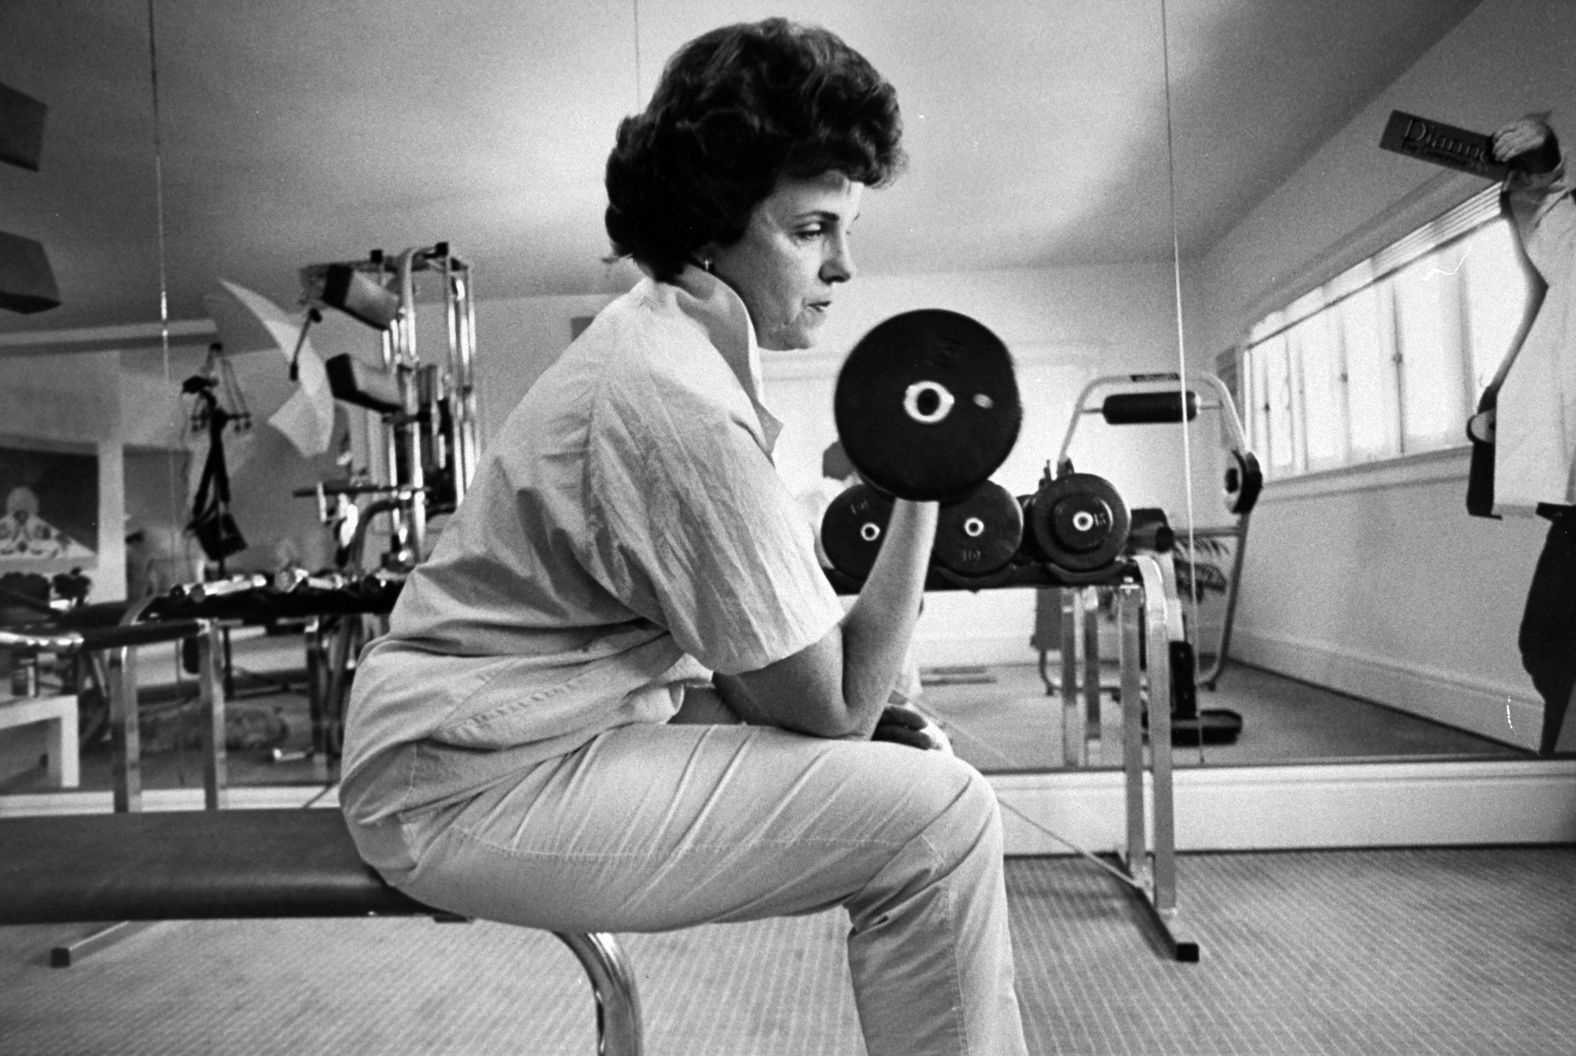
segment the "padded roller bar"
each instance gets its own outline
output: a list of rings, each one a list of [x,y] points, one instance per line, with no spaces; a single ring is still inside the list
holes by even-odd
[[[452,915],[424,905],[390,887],[362,861],[337,810],[283,810],[188,811],[0,818],[0,925],[213,919],[414,916],[454,919]],[[632,968],[612,935],[555,933],[575,954],[590,979],[597,1000],[598,1050],[611,1056],[640,1056],[642,1045],[639,1003]]]
[[[1199,408],[1198,397],[1194,391],[1189,390],[1184,394],[1178,391],[1165,391],[1112,394],[1102,402],[1101,413],[1107,423],[1113,425],[1152,424],[1195,420]]]

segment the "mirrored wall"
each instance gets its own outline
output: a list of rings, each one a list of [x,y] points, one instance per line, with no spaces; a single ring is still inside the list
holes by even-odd
[[[1379,145],[1394,112],[1483,134],[1527,113],[1552,111],[1555,130],[1576,95],[1576,16],[1556,0],[1319,5],[1319,11],[1175,0],[1090,6],[1006,0],[895,12],[826,0],[787,13],[837,30],[899,87],[911,166],[893,186],[867,197],[856,248],[859,267],[816,351],[768,356],[767,392],[786,429],[778,466],[811,511],[835,489],[823,471],[837,363],[872,325],[908,308],[946,307],[981,319],[1013,350],[1026,409],[1019,445],[993,479],[1026,496],[1062,461],[1108,480],[1131,509],[1165,519],[1197,681],[1192,742],[1178,737],[1179,765],[1234,766],[1399,758],[1529,758],[1539,747],[1545,705],[1522,665],[1516,634],[1549,521],[1514,510],[1493,518],[1468,515],[1465,421],[1500,361],[1522,303],[1493,277],[1493,175]],[[585,320],[638,276],[606,258],[601,170],[617,121],[647,99],[671,51],[707,27],[770,13],[727,0],[578,5],[570,14],[505,3],[383,5],[376,13],[281,4],[23,0],[0,11],[0,83],[43,109],[37,158],[0,165],[0,231],[40,248],[49,273],[5,280],[53,288],[59,306],[0,313],[0,458],[9,524],[31,523],[36,541],[0,554],[0,573],[91,579],[91,604],[126,603],[216,574],[186,524],[217,438],[243,543],[225,556],[224,574],[329,570],[341,554],[344,513],[317,485],[375,479],[401,457],[382,441],[376,412],[341,402],[301,433],[299,347],[378,369],[388,349],[349,313],[329,313],[306,329],[303,270],[447,249],[465,260],[475,300],[474,415],[480,443]],[[1061,769],[1063,620],[1078,619],[1114,684],[1117,652],[1110,600],[1017,588],[930,596],[914,656],[924,700],[950,726],[959,752],[989,772]],[[310,619],[237,619],[227,631],[233,781],[317,784],[333,778],[300,698],[311,689]],[[142,650],[145,772],[150,786],[201,784],[202,764],[186,726],[193,665],[173,646]],[[416,354],[437,362],[455,339],[441,280],[414,276]],[[46,790],[33,734],[0,729],[0,795]],[[1101,403],[1157,392],[1198,408],[1190,421],[1113,422]],[[1116,765],[1115,695],[1104,688],[1107,727],[1088,765]],[[106,742],[84,727],[84,775],[102,780]],[[1244,453],[1263,469],[1263,492],[1243,500]],[[25,621],[28,591],[11,579],[5,618]]]

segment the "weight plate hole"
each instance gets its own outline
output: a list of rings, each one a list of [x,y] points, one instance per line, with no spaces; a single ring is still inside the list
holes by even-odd
[[[933,381],[917,381],[907,387],[904,397],[904,409],[911,419],[924,424],[933,424],[947,417],[955,402],[953,394],[943,386]]]
[[[868,543],[877,541],[881,534],[881,528],[878,524],[871,522],[866,522],[860,526],[860,536],[862,540]]]
[[[1078,511],[1073,516],[1071,522],[1074,529],[1080,533],[1092,530],[1095,526],[1095,517],[1089,511]]]
[[[984,534],[985,528],[983,520],[978,517],[968,517],[963,524],[963,530],[965,535],[971,538],[977,538]]]

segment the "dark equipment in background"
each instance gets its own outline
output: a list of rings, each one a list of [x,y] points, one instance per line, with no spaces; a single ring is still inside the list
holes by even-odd
[[[223,358],[221,345],[210,346],[207,369],[201,374],[192,376],[183,383],[182,393],[196,398],[192,421],[193,428],[206,430],[209,440],[208,452],[195,497],[187,529],[197,540],[208,559],[217,563],[219,577],[225,576],[225,563],[228,558],[246,549],[248,544],[229,510],[230,498],[229,476],[224,451],[224,433],[233,423],[239,431],[250,427],[250,416],[241,404],[236,411],[225,407],[213,390],[221,386],[238,397],[238,389],[232,390],[228,364]]]
[[[44,247],[37,240],[0,231],[0,308],[23,314],[31,314],[58,307],[61,303],[58,287]],[[36,173],[40,168],[44,129],[47,108],[44,103],[4,84],[0,84],[0,161]]]

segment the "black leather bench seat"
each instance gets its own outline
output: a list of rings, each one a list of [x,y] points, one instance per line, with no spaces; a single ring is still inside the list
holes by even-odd
[[[265,810],[189,811],[0,818],[0,923],[62,923],[95,921],[266,918],[441,914],[391,889],[361,861],[338,810],[269,809]]]
[[[360,859],[339,811],[331,809],[262,809],[217,811],[130,812],[0,818],[0,925],[315,917],[428,916],[454,919],[392,889]],[[608,1056],[641,1056],[643,1049],[640,1007],[632,968],[613,935],[554,933],[577,957],[589,980],[595,1001],[598,1053]]]

